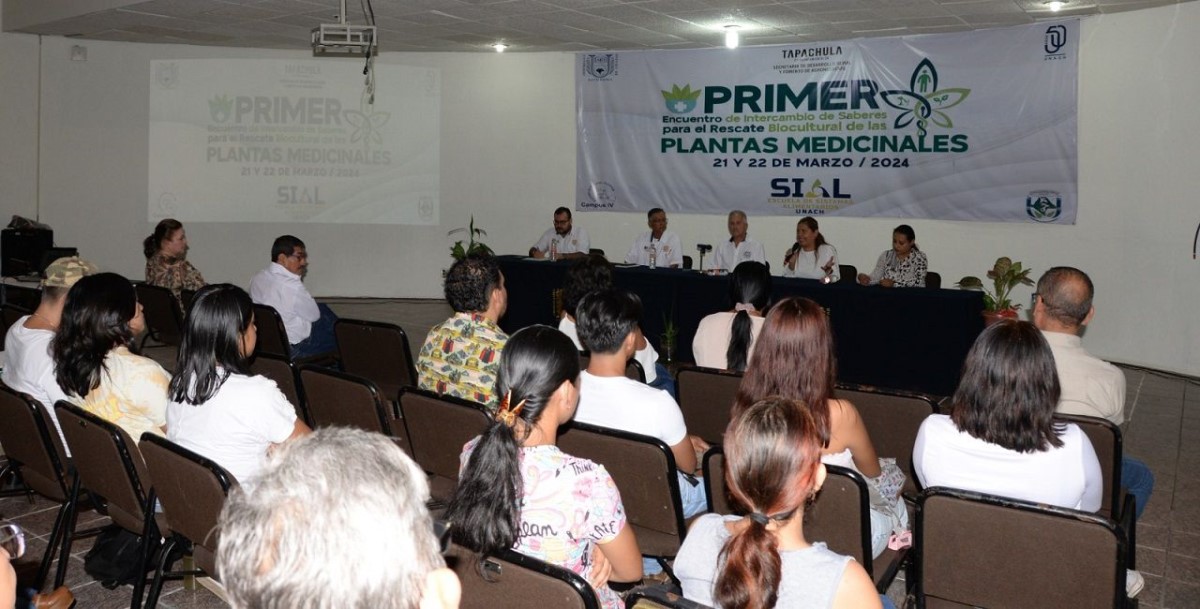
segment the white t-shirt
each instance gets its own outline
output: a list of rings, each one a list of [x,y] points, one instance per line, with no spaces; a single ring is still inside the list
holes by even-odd
[[[823,244],[814,251],[798,251],[796,255],[795,269],[790,269],[785,263],[783,277],[792,277],[814,279],[820,279],[826,276],[824,269],[825,265],[832,262],[831,282],[835,283],[840,280],[840,270],[838,264],[836,249],[831,245]]]
[[[651,239],[651,231],[646,231],[636,238],[626,256],[625,262],[645,266],[649,266],[649,252],[652,242],[657,249],[656,254],[656,267],[662,267],[678,266],[682,268],[683,256],[678,235],[671,231],[664,231],[660,239]]]
[[[680,408],[667,392],[625,377],[599,377],[582,370],[580,377],[580,400],[575,416],[576,421],[658,438],[670,447],[680,443],[688,434]]]
[[[0,378],[7,385],[14,390],[28,394],[39,402],[49,413],[59,435],[63,437],[54,407],[56,401],[69,399],[55,379],[55,366],[49,349],[55,333],[49,330],[26,328],[24,324],[31,317],[27,315],[17,320],[9,330],[4,341],[5,352],[7,360]],[[66,449],[68,458],[71,453]],[[66,446],[65,437],[62,445]]]
[[[753,261],[766,264],[766,257],[764,245],[747,236],[741,243],[736,245],[732,242],[732,238],[724,240],[718,244],[711,264],[704,270],[713,269],[721,269],[731,272],[742,262]]]
[[[642,366],[646,384],[653,383],[657,378],[656,363],[658,359],[658,354],[648,340],[644,348],[635,352],[634,358]],[[575,322],[568,318],[564,312],[559,322],[558,329],[572,340],[578,350],[583,351],[587,350],[579,339]]]
[[[236,477],[242,486],[252,485],[265,463],[269,446],[274,443],[281,443],[293,434],[296,418],[295,409],[274,382],[264,377],[231,374],[213,397],[203,404],[195,405],[171,401],[167,407],[168,439],[217,463]]]
[[[930,415],[920,428],[913,451],[913,467],[924,487],[941,486],[984,493],[1090,512],[1100,509],[1104,489],[1099,461],[1087,436],[1076,425],[1068,424],[1060,437],[1064,446],[1030,453],[1022,453],[980,440],[958,430],[948,415]]]
[[[590,252],[590,240],[586,231],[580,227],[573,225],[571,231],[565,236],[559,235],[554,228],[547,229],[533,247],[548,255],[551,241],[557,243],[557,254],[586,253]]]

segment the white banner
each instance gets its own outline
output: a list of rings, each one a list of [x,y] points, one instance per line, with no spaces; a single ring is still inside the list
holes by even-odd
[[[331,59],[285,60],[189,59],[150,62],[149,221],[167,217],[200,222],[287,222],[436,225],[438,221],[440,73],[432,68],[377,64],[374,104],[365,90],[361,60]]]
[[[722,213],[738,207],[753,215],[838,215],[1074,224],[1077,204],[1077,124],[1078,20],[1008,28],[946,34],[747,48],[578,54],[576,64],[578,141],[577,208],[583,210],[644,211],[654,207],[685,213]]]

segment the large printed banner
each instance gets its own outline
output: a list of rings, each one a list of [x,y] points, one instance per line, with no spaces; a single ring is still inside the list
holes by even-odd
[[[432,68],[376,64],[374,104],[365,86],[361,60],[331,59],[184,59],[150,62],[149,186],[148,217],[152,222],[169,216],[185,221],[218,222],[289,222],[429,225],[438,223],[440,73]]]
[[[727,49],[578,54],[576,64],[578,140],[577,209],[590,210],[644,211],[654,207],[688,213],[722,213],[735,208],[762,215],[839,215],[1074,224],[1077,204],[1077,88],[1078,20],[962,33]]]

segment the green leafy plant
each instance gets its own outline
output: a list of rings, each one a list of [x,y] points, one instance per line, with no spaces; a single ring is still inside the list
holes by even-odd
[[[661,342],[660,346],[664,351],[665,361],[669,362],[673,360],[675,347],[678,334],[678,328],[675,323],[673,316],[668,316],[663,314],[663,332],[661,336]]]
[[[996,260],[994,267],[987,272],[987,278],[993,280],[994,292],[988,290],[980,278],[973,276],[965,276],[955,285],[962,289],[980,290],[984,292],[985,308],[988,312],[1015,311],[1020,308],[1021,304],[1013,304],[1010,298],[1012,289],[1019,285],[1026,285],[1031,286],[1035,283],[1029,277],[1032,269],[1024,268],[1021,262],[1013,262],[1007,257],[1001,257]]]
[[[461,239],[455,242],[451,248],[451,254],[454,259],[461,260],[470,255],[494,255],[493,250],[477,238],[486,237],[486,232],[481,228],[476,228],[474,224],[473,214],[468,227],[458,228],[452,230],[447,233],[448,237],[464,233],[469,237],[466,243]]]

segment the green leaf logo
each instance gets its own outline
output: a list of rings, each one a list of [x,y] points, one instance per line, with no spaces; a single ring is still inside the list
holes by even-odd
[[[228,122],[232,116],[233,100],[226,95],[222,94],[221,96],[212,98],[208,102],[211,117],[214,122],[221,123]]]
[[[692,90],[690,84],[686,84],[681,89],[677,84],[673,84],[671,91],[661,90],[667,110],[674,114],[682,114],[690,112],[695,109],[698,99],[702,92],[702,89]]]
[[[948,129],[954,126],[952,119],[943,111],[962,103],[969,95],[972,90],[965,88],[938,89],[938,73],[933,63],[927,57],[917,65],[910,78],[909,91],[895,90],[881,92],[881,97],[891,107],[902,111],[894,120],[894,128],[903,129],[914,123],[917,125],[918,133],[923,136],[927,133],[927,125],[931,120],[935,125]]]

